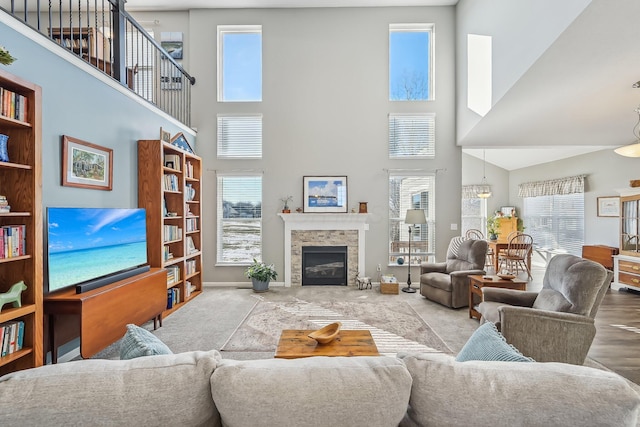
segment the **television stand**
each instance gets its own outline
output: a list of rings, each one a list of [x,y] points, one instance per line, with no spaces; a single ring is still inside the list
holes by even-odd
[[[127,324],[141,325],[151,319],[154,319],[154,330],[157,326],[157,321],[162,327],[162,313],[167,303],[167,287],[166,270],[159,268],[152,268],[147,272],[77,295],[74,287],[44,296],[44,313],[48,318],[48,344],[45,348],[45,359],[47,351],[51,351],[51,362],[57,364],[58,346],[80,336],[80,353],[83,358],[89,358],[124,336]]]

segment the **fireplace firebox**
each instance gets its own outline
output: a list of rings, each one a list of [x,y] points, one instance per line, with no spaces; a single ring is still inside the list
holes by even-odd
[[[341,285],[346,286],[348,282],[347,277],[347,246],[302,246],[302,285]]]

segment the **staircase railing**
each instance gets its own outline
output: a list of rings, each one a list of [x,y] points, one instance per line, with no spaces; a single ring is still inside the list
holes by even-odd
[[[174,57],[181,57],[181,51],[168,52],[137,22],[124,9],[125,0],[49,0],[43,9],[41,0],[2,0],[0,4],[0,8],[51,39],[63,48],[72,52],[187,126],[191,126],[191,86],[195,84],[195,79],[186,72]]]

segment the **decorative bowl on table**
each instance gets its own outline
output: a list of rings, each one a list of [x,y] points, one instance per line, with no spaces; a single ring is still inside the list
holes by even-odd
[[[507,280],[513,280],[516,276],[517,275],[511,274],[497,274],[497,275],[500,279]]]
[[[324,327],[309,334],[307,336],[315,340],[320,344],[327,344],[334,340],[337,336],[339,332],[341,326],[341,322],[336,322],[329,324]]]

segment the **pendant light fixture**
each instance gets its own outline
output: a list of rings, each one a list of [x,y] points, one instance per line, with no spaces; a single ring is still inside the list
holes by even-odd
[[[486,198],[484,199],[491,197],[492,193],[490,190],[490,187],[486,179],[486,152],[487,151],[483,150],[483,176],[477,195],[480,198]]]
[[[625,146],[620,147],[614,150],[614,152],[620,155],[627,157],[640,157],[640,105],[634,110],[638,115],[638,121],[633,129],[633,134],[636,139],[636,142]],[[632,86],[636,88],[636,85]]]

